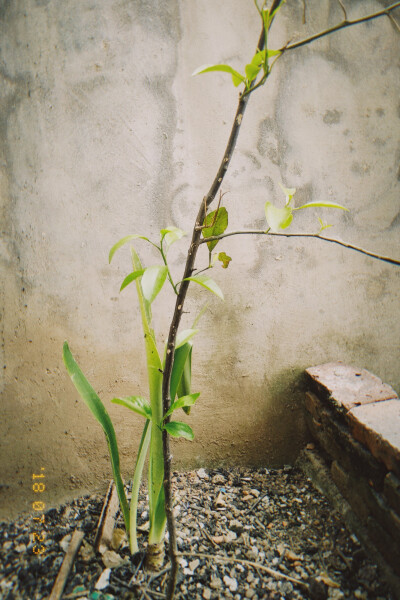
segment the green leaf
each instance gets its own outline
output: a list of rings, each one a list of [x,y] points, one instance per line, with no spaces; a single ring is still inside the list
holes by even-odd
[[[280,182],[279,185],[284,193],[286,197],[286,205],[289,205],[291,202],[293,197],[296,192],[296,188],[288,188],[284,187]]]
[[[167,277],[168,270],[167,266],[163,265],[159,265],[146,268],[141,281],[141,286],[143,291],[143,295],[146,300],[151,304],[154,300],[162,288],[164,284]]]
[[[173,366],[171,375],[170,388],[170,396],[172,401],[174,401],[177,393],[177,391],[182,384],[182,379],[184,377],[187,366],[185,365],[190,358],[192,347],[192,342],[188,342],[175,350]],[[189,375],[189,380],[185,380],[183,383],[189,385],[178,395],[183,395],[190,394],[190,372]]]
[[[272,50],[272,49],[267,51],[268,58],[276,56],[281,55],[282,52],[279,50]]]
[[[160,233],[163,241],[164,240],[167,246],[167,250],[171,244],[179,240],[188,234],[175,226],[171,226],[164,229],[161,229]]]
[[[215,65],[204,65],[195,70],[192,74],[192,76],[208,72],[217,71],[230,73],[235,87],[245,82],[245,77],[228,65],[224,64],[217,64]]]
[[[177,334],[175,346],[175,350],[179,348],[189,341],[199,330],[197,329],[189,329],[181,331]]]
[[[202,234],[204,238],[222,235],[225,231],[228,225],[228,213],[225,207],[220,207],[217,214],[214,225],[212,225],[216,212],[217,211],[213,211],[207,215],[203,223],[206,227],[202,230]],[[215,240],[207,243],[210,252],[214,249],[217,244],[219,240]]]
[[[257,51],[253,57],[251,61],[252,64],[259,67],[260,66],[264,63],[266,54],[265,50],[261,50],[263,51]]]
[[[293,219],[292,208],[288,205],[283,208],[279,208],[275,207],[272,203],[266,201],[265,208],[265,213],[267,222],[271,230],[274,232],[278,231],[280,229],[284,229],[288,227],[291,223]]]
[[[117,404],[124,406],[128,408],[134,412],[150,420],[152,417],[152,413],[150,405],[146,399],[142,397],[136,396],[130,396],[123,398],[113,398],[111,401],[112,403]]]
[[[164,416],[164,420],[167,416],[169,416],[176,410],[180,408],[188,407],[193,406],[200,395],[200,393],[196,393],[188,395],[179,398],[174,402],[171,404],[170,408]]]
[[[72,355],[67,342],[63,344],[63,357],[64,363],[74,385],[81,397],[103,429],[105,434],[109,450],[113,475],[116,486],[120,504],[124,519],[127,532],[129,529],[129,509],[120,470],[120,464],[117,440],[114,428],[110,418],[102,402],[82,372]]]
[[[132,484],[130,510],[130,531],[129,540],[131,555],[139,552],[137,536],[137,515],[139,498],[140,486],[145,460],[149,445],[151,432],[150,421],[146,420],[139,445]]]
[[[222,267],[226,269],[226,267],[227,269],[232,258],[229,256],[224,252],[220,252],[218,255],[218,260],[222,262]]]
[[[140,269],[142,270],[135,271],[129,274],[123,281],[120,288],[120,292],[128,285],[133,281],[139,277],[144,274],[144,269]]]
[[[251,83],[257,76],[260,71],[261,67],[256,65],[252,63],[250,63],[245,66],[245,72],[249,83]]]
[[[194,435],[193,431],[191,427],[185,423],[173,421],[165,424],[164,427],[170,435],[177,438],[182,437],[190,441],[194,440]]]
[[[313,201],[315,202],[310,202],[303,205],[299,207],[294,208],[293,210],[300,210],[306,208],[320,207],[331,208],[339,209],[347,211],[350,211],[347,208],[339,204],[331,202],[317,201]]]
[[[219,287],[213,279],[206,275],[201,274],[191,277],[187,278],[184,280],[194,281],[208,290],[212,292],[216,295],[222,300],[224,300],[223,293]]]
[[[109,263],[111,263],[111,261],[116,251],[125,244],[130,241],[134,239],[142,239],[150,242],[151,243],[149,239],[148,238],[138,234],[133,234],[125,237],[118,241],[111,249],[109,253]]]
[[[328,228],[332,227],[332,225],[327,223],[324,223],[322,219],[318,217],[318,220],[320,224],[320,228],[319,233],[320,233],[324,230],[328,229]]]
[[[192,354],[193,348],[190,344],[190,349],[187,357],[185,362],[182,374],[177,390],[177,396],[182,397],[191,394],[191,374]],[[190,414],[191,406],[185,406],[181,408],[183,408],[184,412],[188,415]]]

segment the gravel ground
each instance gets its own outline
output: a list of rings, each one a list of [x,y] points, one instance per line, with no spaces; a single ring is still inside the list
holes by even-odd
[[[323,600],[327,599],[394,600],[375,567],[365,554],[354,535],[349,534],[339,516],[299,469],[286,467],[278,470],[256,469],[222,469],[175,473],[176,515],[181,566],[176,599],[211,600],[219,598],[265,600]],[[32,526],[32,515],[11,523],[2,523],[0,535],[0,598],[4,600],[43,600],[49,595],[63,559],[72,532],[79,528],[86,535],[71,572],[62,599],[90,600],[138,599],[145,600],[163,598],[168,569],[152,576],[141,568],[143,557],[140,553],[131,559],[123,534],[115,536],[115,548],[102,556],[94,553],[92,544],[103,501],[101,496],[86,496],[44,514],[44,523],[39,522]],[[140,538],[145,545],[148,516],[144,492],[141,496],[138,524],[143,531]],[[33,548],[44,530],[46,553],[35,556]]]

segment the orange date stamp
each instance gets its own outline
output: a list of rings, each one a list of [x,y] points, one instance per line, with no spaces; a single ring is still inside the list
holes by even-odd
[[[32,504],[32,508],[35,512],[35,516],[32,517],[36,524],[45,524],[45,516],[44,511],[46,506],[44,501],[41,499],[35,499]],[[39,533],[35,531],[32,535],[35,543],[32,550],[34,554],[39,555],[43,554],[46,550],[45,546],[43,544],[46,537],[46,532],[42,531]],[[37,474],[33,473],[32,476],[33,483],[32,484],[32,491],[36,494],[42,494],[46,489],[46,484],[44,483],[45,475],[44,473]],[[46,470],[42,466],[41,471]]]

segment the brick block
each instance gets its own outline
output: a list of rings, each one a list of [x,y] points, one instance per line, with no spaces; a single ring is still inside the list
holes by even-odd
[[[375,458],[383,462],[389,471],[395,471],[399,476],[400,472],[400,399],[393,399],[385,401],[356,407],[349,411],[347,417],[352,435],[357,440],[367,447]]]
[[[333,362],[314,367],[309,368],[305,371],[312,389],[326,402],[330,403],[338,410],[345,412],[355,407],[370,403],[383,401],[397,397],[396,393],[391,386],[382,382],[382,380],[365,369],[357,369],[339,362]]]
[[[345,425],[337,420],[337,416],[335,411],[318,403],[318,399],[314,394],[309,394],[308,399],[312,401],[312,407],[313,413],[306,412],[306,421],[310,431],[313,436],[319,443],[327,455],[341,464],[351,474],[357,476],[364,476],[368,482],[371,481],[376,489],[383,490],[383,482],[387,471],[384,465],[374,458],[366,448],[360,443],[354,439],[349,430]]]
[[[400,545],[398,540],[393,540],[381,526],[370,516],[365,522],[369,537],[396,574],[400,577]]]

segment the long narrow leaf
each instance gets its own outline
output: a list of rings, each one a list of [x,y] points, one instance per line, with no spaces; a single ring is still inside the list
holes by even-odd
[[[142,239],[151,243],[149,239],[146,237],[139,234],[134,234],[126,236],[117,242],[111,249],[109,253],[109,263],[110,263],[116,251],[120,248],[125,244],[134,239]]]
[[[162,366],[156,344],[154,332],[151,325],[151,295],[146,298],[142,285],[146,272],[142,277],[136,279],[136,283],[137,291],[141,313],[145,344],[149,386],[150,401],[153,421],[157,423],[161,422],[163,416],[162,397]],[[162,431],[157,427],[152,427],[151,431],[149,465],[149,503],[150,525],[149,539],[157,535],[154,531],[162,531],[158,527],[158,523],[155,517],[160,490],[163,486],[164,472],[162,442]],[[142,267],[139,257],[133,247],[132,250],[132,260],[134,270],[140,270]]]
[[[176,396],[178,387],[181,381],[182,375],[184,370],[185,364],[191,350],[192,346],[191,342],[188,342],[179,348],[175,350],[173,367],[172,369],[170,385],[170,397],[172,402],[174,401]]]
[[[129,519],[129,509],[120,470],[119,452],[114,428],[110,418],[102,402],[92,387],[83,374],[73,357],[67,342],[65,342],[63,348],[63,359],[67,370],[75,387],[84,401],[104,430],[110,454],[113,475],[127,532],[130,530]]]
[[[192,344],[185,362],[181,377],[177,389],[177,396],[179,397],[186,396],[191,394],[191,388],[192,356],[193,348]],[[191,406],[185,406],[181,408],[183,408],[184,412],[188,415],[190,414]]]
[[[147,400],[144,398],[136,396],[129,396],[131,397],[119,398],[115,398],[111,400],[112,403],[117,404],[124,406],[147,419],[151,420],[152,416],[151,408]]]
[[[300,210],[306,208],[320,207],[331,208],[339,209],[347,211],[350,211],[347,208],[339,204],[331,202],[319,201],[313,201],[292,209],[295,210]]]
[[[231,74],[234,85],[237,86],[245,82],[245,77],[237,71],[228,65],[224,64],[217,64],[213,65],[204,65],[195,70],[192,74],[193,77],[199,74],[215,71],[224,72]]]
[[[130,534],[129,538],[131,554],[135,554],[139,551],[137,539],[137,515],[139,495],[140,485],[142,477],[143,469],[149,445],[151,433],[151,425],[148,419],[145,424],[139,446],[132,485],[130,511]]]

